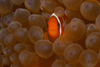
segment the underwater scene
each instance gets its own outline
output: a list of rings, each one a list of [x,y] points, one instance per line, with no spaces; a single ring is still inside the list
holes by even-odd
[[[100,67],[100,0],[0,0],[0,67]]]

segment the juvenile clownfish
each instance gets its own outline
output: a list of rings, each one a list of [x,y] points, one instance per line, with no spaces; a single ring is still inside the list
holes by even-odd
[[[50,18],[48,22],[47,21],[47,26],[48,30],[47,33],[50,41],[54,42],[58,37],[63,35],[62,27],[61,24],[60,19],[54,14],[56,13],[53,13]]]

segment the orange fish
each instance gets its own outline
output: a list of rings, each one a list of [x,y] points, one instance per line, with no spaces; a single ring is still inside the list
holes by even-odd
[[[65,34],[64,33],[62,30],[62,27],[60,19],[54,14],[56,13],[53,13],[50,18],[48,22],[47,21],[47,25],[48,31],[47,31],[49,39],[50,40],[53,42],[60,36]]]

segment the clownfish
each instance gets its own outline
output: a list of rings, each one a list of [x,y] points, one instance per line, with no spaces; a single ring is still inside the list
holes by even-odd
[[[60,19],[54,14],[56,13],[53,13],[50,18],[48,22],[47,23],[47,30],[48,28],[47,32],[49,40],[53,42],[60,36],[63,36],[64,34],[62,27],[62,25]]]

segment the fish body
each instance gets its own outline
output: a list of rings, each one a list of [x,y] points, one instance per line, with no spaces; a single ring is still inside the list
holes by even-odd
[[[48,22],[47,21],[47,26],[48,30],[47,33],[50,41],[54,42],[58,37],[62,35],[62,25],[60,19],[54,14],[56,13],[53,13],[50,18]]]

